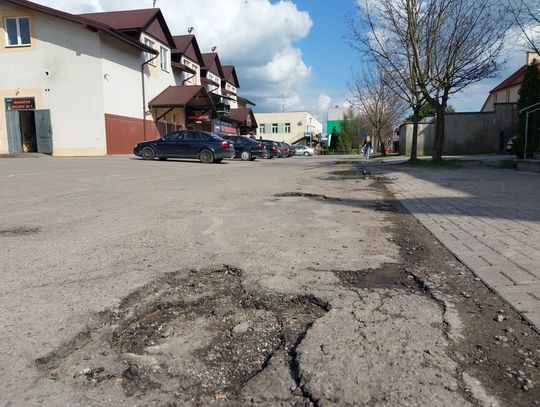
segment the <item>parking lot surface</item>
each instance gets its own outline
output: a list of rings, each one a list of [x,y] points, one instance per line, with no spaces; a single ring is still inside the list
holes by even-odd
[[[126,157],[0,159],[0,200],[4,212],[0,222],[1,263],[0,405],[216,405],[239,406],[253,404],[286,406],[397,405],[406,399],[406,404],[438,406],[503,405],[526,406],[539,400],[538,338],[533,330],[458,261],[402,207],[390,191],[397,178],[365,174],[359,157],[297,157],[249,162],[230,159],[220,164],[203,164],[190,160],[147,161]],[[506,317],[503,323],[496,321],[499,311]]]

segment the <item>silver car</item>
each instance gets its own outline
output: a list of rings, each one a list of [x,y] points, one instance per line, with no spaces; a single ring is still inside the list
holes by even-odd
[[[314,149],[310,147],[302,145],[297,145],[295,146],[294,147],[294,153],[295,155],[312,156],[314,155]]]

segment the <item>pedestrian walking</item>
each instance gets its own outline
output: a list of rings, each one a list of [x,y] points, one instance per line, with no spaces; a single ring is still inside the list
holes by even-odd
[[[372,152],[372,145],[370,140],[369,137],[365,137],[367,138],[365,139],[362,146],[364,154],[364,159],[369,159]]]

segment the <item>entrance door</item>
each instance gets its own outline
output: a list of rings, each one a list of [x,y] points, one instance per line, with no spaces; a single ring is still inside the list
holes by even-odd
[[[37,142],[37,149],[38,153],[49,154],[53,154],[52,132],[51,127],[50,110],[35,110],[35,123]]]
[[[11,154],[18,153],[22,152],[22,139],[21,134],[19,112],[16,110],[8,110],[6,113],[7,128],[8,140],[8,152]]]

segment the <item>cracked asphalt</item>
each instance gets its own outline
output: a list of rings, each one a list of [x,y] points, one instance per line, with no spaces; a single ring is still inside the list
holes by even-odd
[[[128,157],[89,158],[0,159],[0,201],[5,212],[0,221],[1,264],[0,405],[41,405],[314,406],[525,406],[538,404],[540,341],[535,331],[458,261],[403,208],[385,186],[390,181],[378,175],[365,179],[357,162],[348,158],[305,157],[251,162],[229,161],[216,166],[186,161],[146,162]],[[497,322],[497,315],[505,315],[504,323]]]

